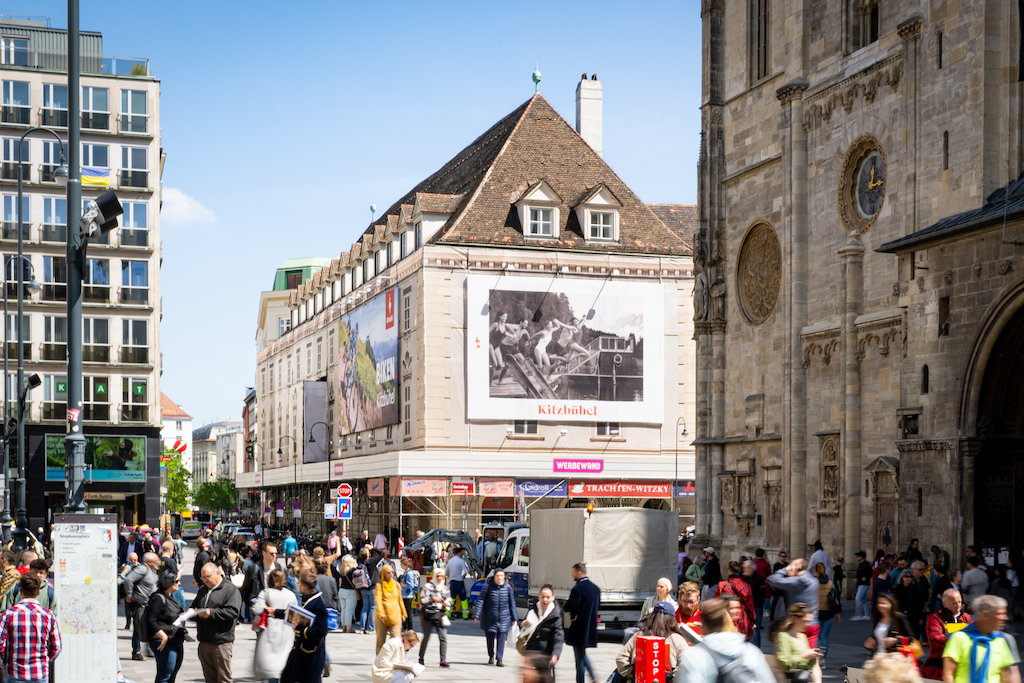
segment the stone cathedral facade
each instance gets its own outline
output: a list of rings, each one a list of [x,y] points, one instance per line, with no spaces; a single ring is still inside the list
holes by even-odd
[[[925,549],[936,543],[961,562],[967,545],[998,548],[1024,545],[1024,196],[1018,2],[884,0],[703,0],[703,87],[699,193],[700,229],[695,244],[695,334],[697,341],[697,536],[693,548],[713,544],[728,559],[759,547],[805,557],[814,541],[852,564],[856,550],[901,552],[916,537]]]

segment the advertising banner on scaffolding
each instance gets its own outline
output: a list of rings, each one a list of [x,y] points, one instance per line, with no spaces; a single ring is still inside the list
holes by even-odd
[[[467,344],[467,407],[469,419],[520,419],[559,422],[627,422],[660,424],[664,413],[663,322],[663,292],[660,285],[599,279],[472,275],[468,277]]]
[[[399,423],[398,385],[398,326],[396,318],[396,290],[391,289],[361,305],[340,319],[338,331],[338,435],[342,436]]]

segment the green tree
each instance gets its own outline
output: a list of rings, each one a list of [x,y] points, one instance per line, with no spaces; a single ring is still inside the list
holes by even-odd
[[[165,447],[162,456],[171,458],[165,465],[167,480],[166,507],[169,512],[181,512],[190,508],[192,497],[191,486],[192,474],[183,465],[181,461],[181,455],[172,448]]]
[[[234,481],[226,478],[221,478],[213,482],[204,482],[197,487],[195,494],[195,502],[198,507],[204,510],[215,511],[229,511],[235,506],[237,495]]]

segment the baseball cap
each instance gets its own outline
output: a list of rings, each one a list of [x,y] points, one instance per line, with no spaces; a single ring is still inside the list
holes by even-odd
[[[708,547],[703,548],[703,552],[708,552],[706,553],[714,554],[715,550],[713,547],[708,546]]]
[[[667,601],[659,601],[654,605],[653,609],[653,613],[661,613],[669,615],[675,615],[675,610],[672,605],[672,604]]]

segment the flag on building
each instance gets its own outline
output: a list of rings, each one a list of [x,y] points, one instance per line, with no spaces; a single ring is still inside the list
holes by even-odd
[[[105,168],[91,167],[83,166],[81,169],[81,182],[82,186],[110,187],[110,168]]]

